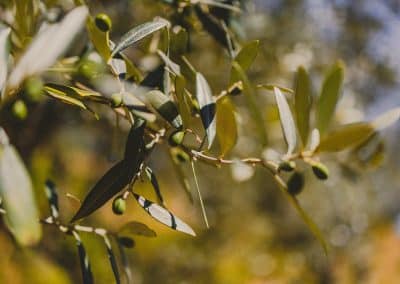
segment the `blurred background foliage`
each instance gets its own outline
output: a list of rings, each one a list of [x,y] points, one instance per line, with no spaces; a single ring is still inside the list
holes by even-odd
[[[199,179],[211,225],[209,231],[205,228],[198,203],[190,204],[173,169],[165,147],[158,148],[150,163],[157,175],[168,207],[194,228],[198,236],[193,238],[168,229],[152,220],[130,199],[126,214],[119,216],[112,214],[110,202],[87,219],[85,223],[115,231],[130,220],[145,222],[158,233],[157,238],[135,238],[136,246],[128,254],[136,283],[396,283],[400,277],[399,157],[397,142],[400,134],[398,125],[382,132],[386,152],[381,167],[358,163],[354,156],[343,155],[322,157],[332,173],[325,183],[315,181],[307,171],[306,188],[299,198],[302,205],[320,227],[330,245],[330,252],[327,256],[290,205],[277,189],[270,175],[261,169],[199,166]],[[394,0],[267,0],[243,1],[244,13],[232,19],[231,26],[244,42],[254,39],[260,39],[260,53],[248,73],[253,83],[273,83],[292,88],[294,72],[300,64],[305,66],[312,76],[315,92],[319,90],[324,74],[337,59],[342,59],[346,65],[344,93],[338,107],[336,122],[345,123],[369,119],[400,103],[400,52],[400,3]],[[113,114],[105,108],[99,122],[90,114],[48,99],[30,97],[34,91],[26,89],[28,116],[22,121],[11,110],[1,118],[11,138],[27,165],[33,179],[42,217],[46,217],[48,206],[43,190],[44,181],[49,177],[58,184],[62,219],[69,220],[79,206],[75,200],[67,197],[68,193],[83,199],[88,190],[122,153],[127,131],[126,127],[116,128]],[[44,227],[44,237],[38,246],[29,250],[16,247],[3,225],[0,237],[0,283],[56,283],[76,283],[81,281],[74,241],[52,228]],[[88,1],[91,15],[106,12],[114,22],[111,37],[117,39],[132,27],[160,15],[166,18],[176,17],[167,1],[146,0],[116,1]],[[207,77],[214,92],[224,89],[229,81],[230,60],[224,49],[208,34],[200,30],[198,22],[192,22],[193,28],[200,32],[191,33],[189,59],[194,66]],[[233,99],[239,114],[239,139],[232,155],[241,157],[265,155],[268,149],[259,143],[249,111],[240,96]],[[114,281],[105,250],[101,242],[91,235],[82,237],[89,254],[96,283],[110,283]],[[268,147],[284,151],[277,110],[272,96],[259,91],[257,101],[268,127]],[[129,57],[145,70],[154,66],[155,56],[148,54],[150,39],[129,50]],[[155,199],[148,181],[135,184],[139,192]],[[49,0],[44,2],[55,9],[69,9],[72,2]],[[71,55],[81,47],[83,41],[77,40],[70,50]],[[2,0],[0,13],[9,3]]]

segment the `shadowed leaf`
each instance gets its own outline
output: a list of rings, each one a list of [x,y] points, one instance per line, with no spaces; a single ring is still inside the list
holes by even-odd
[[[116,258],[111,245],[109,238],[105,235],[103,237],[104,241],[107,251],[108,256],[110,263],[114,276],[116,283],[116,284],[120,284],[121,283],[120,278],[120,276],[117,263]]]
[[[56,187],[54,183],[52,181],[48,180],[47,179],[45,186],[45,192],[50,206],[50,210],[51,216],[55,218],[56,219],[59,217],[59,213],[58,198]]]
[[[145,171],[148,178],[152,185],[157,197],[158,201],[161,205],[164,205],[164,201],[161,193],[158,181],[155,174],[154,173],[151,168],[147,167],[146,167]]]
[[[344,72],[344,68],[343,63],[339,62],[333,66],[333,67],[330,71],[325,77],[317,104],[317,127],[322,136],[324,134],[329,126],[335,111],[337,103],[339,99],[341,91],[343,80]]]
[[[92,274],[90,262],[84,246],[78,234],[79,233],[73,232],[73,236],[75,237],[78,250],[78,252],[80,263],[81,268],[82,278],[84,284],[92,284],[94,283],[93,274]]]
[[[4,87],[5,82],[6,82],[8,66],[8,53],[9,55],[8,46],[8,38],[11,30],[10,28],[0,29],[0,67],[1,65],[0,72],[0,98]]]
[[[140,222],[133,221],[126,224],[119,230],[118,235],[125,236],[129,236],[134,235],[138,236],[151,237],[156,237],[157,235],[154,231],[147,226],[147,225]]]
[[[134,196],[138,202],[141,207],[152,217],[159,222],[175,230],[194,236],[196,235],[192,228],[185,223],[180,219],[164,208],[152,202],[137,194],[134,194]]]
[[[183,125],[184,128],[188,128],[190,121],[191,115],[189,107],[186,100],[185,93],[185,88],[186,82],[184,77],[182,76],[176,76],[175,79],[175,91],[177,104],[180,116],[181,116]]]

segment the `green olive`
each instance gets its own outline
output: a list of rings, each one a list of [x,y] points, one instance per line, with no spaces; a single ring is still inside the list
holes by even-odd
[[[116,93],[111,95],[111,101],[112,107],[119,107],[122,103],[122,95],[120,93]]]
[[[110,31],[112,26],[112,22],[109,16],[103,13],[99,13],[95,18],[95,23],[98,29],[99,29],[104,32],[106,32]]]
[[[25,103],[21,100],[17,100],[13,105],[12,107],[12,111],[15,116],[16,117],[21,120],[23,120],[27,117],[28,111],[28,110]]]
[[[40,77],[31,77],[25,81],[25,91],[28,98],[32,101],[38,101],[43,93],[43,89],[44,85],[43,82]]]
[[[178,131],[173,133],[172,133],[169,138],[169,144],[172,146],[176,146],[180,145],[183,141],[185,134],[185,132],[183,131]]]
[[[119,215],[123,215],[126,210],[126,201],[120,196],[119,196],[115,198],[112,205],[112,209],[114,213],[114,214]]]

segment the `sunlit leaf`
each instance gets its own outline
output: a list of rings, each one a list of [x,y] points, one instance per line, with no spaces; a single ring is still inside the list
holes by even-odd
[[[147,36],[157,31],[170,25],[168,21],[161,18],[157,18],[151,22],[148,22],[135,27],[129,31],[122,37],[120,41],[113,50],[111,55],[112,57],[123,50],[137,42]]]
[[[221,155],[224,156],[229,153],[236,143],[238,135],[237,130],[237,126],[235,114],[235,110],[234,106],[229,97],[226,96],[221,99],[217,101],[217,135],[218,139],[221,149]]]
[[[216,133],[216,116],[215,118],[216,110],[216,106],[215,99],[212,95],[211,89],[208,83],[204,77],[201,73],[196,73],[196,96],[199,104],[200,110],[200,114],[202,121],[204,127],[206,131],[208,140],[208,149],[210,149],[214,140]]]
[[[56,89],[50,86],[45,86],[44,89],[45,92],[50,96],[62,102],[69,104],[74,105],[83,109],[88,109],[86,105],[81,101],[75,98],[70,96],[65,92],[59,89]]]
[[[160,50],[157,50],[157,53],[163,61],[168,69],[175,75],[181,75],[180,66],[171,60],[165,53]]]
[[[11,30],[10,28],[0,29],[0,64],[1,68],[0,69],[0,97],[6,81],[8,69],[8,53],[9,55],[8,46],[8,38]]]
[[[258,134],[260,138],[263,145],[266,145],[267,141],[266,129],[264,120],[262,115],[258,106],[260,104],[256,101],[254,90],[246,74],[239,64],[235,60],[232,64],[232,72],[236,72],[235,78],[236,77],[243,82],[243,92],[245,96],[247,104],[258,129]]]
[[[322,139],[316,151],[325,152],[336,152],[344,150],[348,148],[357,146],[369,138],[375,131],[374,127],[370,123],[364,122],[358,122],[344,125],[337,129],[333,130],[325,135]]]
[[[284,135],[286,141],[288,146],[287,154],[292,154],[296,147],[297,140],[295,123],[293,118],[292,113],[285,97],[278,88],[275,88],[274,91],[277,104],[279,110],[280,120],[281,125]]]
[[[61,55],[65,52],[72,41],[78,33],[83,28],[88,12],[88,8],[85,6],[79,6],[67,14],[60,23],[46,26],[34,39],[32,43],[20,59],[10,75],[8,82],[8,87],[12,89],[17,87],[26,77],[43,72],[47,68],[52,66]]]
[[[87,23],[87,28],[89,36],[89,37],[93,45],[97,52],[98,52],[105,62],[108,62],[111,56],[111,50],[109,40],[109,31],[103,31],[99,29],[95,23],[95,20],[91,17],[89,17]]]
[[[74,236],[76,240],[76,244],[78,249],[78,253],[79,257],[81,270],[83,283],[86,284],[93,284],[94,282],[93,276],[89,259],[84,246],[79,236],[79,234],[74,231],[73,232],[73,236]]]
[[[41,239],[41,227],[38,221],[39,216],[34,196],[32,183],[26,168],[17,151],[9,142],[8,137],[3,128],[0,127],[0,196],[2,199],[2,205],[6,212],[4,216],[5,222],[7,226],[19,244],[24,245],[34,245]]]
[[[146,167],[145,171],[146,175],[151,183],[156,194],[158,201],[161,205],[164,205],[164,200],[161,193],[158,181],[155,174],[154,173],[151,168],[147,167]]]
[[[311,87],[311,83],[307,72],[303,67],[299,67],[297,71],[295,83],[295,91],[294,102],[296,118],[298,130],[304,147],[306,146],[308,141],[309,131],[310,115],[312,100]]]
[[[132,236],[130,235],[149,237],[156,237],[157,235],[155,232],[146,225],[140,222],[133,221],[126,224],[119,230],[118,235],[123,236]]]
[[[137,194],[134,194],[134,196],[138,202],[141,207],[152,217],[159,222],[175,230],[194,236],[196,235],[192,228],[185,223],[169,211],[162,207],[152,202]]]
[[[371,125],[377,130],[382,130],[390,126],[398,121],[400,117],[400,107],[398,107],[388,111],[383,114],[380,115],[371,122]]]
[[[313,152],[316,150],[320,143],[320,134],[318,129],[314,128],[311,132],[309,146],[309,150]]]
[[[324,134],[329,126],[335,111],[337,103],[340,97],[343,80],[344,72],[344,68],[343,63],[339,62],[333,66],[333,67],[330,71],[325,77],[317,104],[317,127],[320,131],[321,135]]]
[[[257,88],[265,89],[270,91],[274,91],[275,88],[278,88],[281,92],[290,93],[288,94],[293,94],[295,91],[289,88],[281,86],[274,84],[261,84],[257,85]]]

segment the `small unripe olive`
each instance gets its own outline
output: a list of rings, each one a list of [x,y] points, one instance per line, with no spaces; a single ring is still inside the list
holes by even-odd
[[[303,174],[299,172],[294,172],[287,182],[287,188],[288,192],[292,195],[298,195],[302,190],[304,186],[304,178]]]
[[[296,167],[296,163],[293,161],[283,161],[279,164],[278,169],[280,171],[290,172],[293,171]]]
[[[111,101],[112,107],[119,107],[122,103],[122,95],[120,93],[116,93],[111,95]]]
[[[95,18],[95,23],[98,29],[99,28],[101,31],[106,32],[107,32],[111,30],[112,24],[111,20],[108,15],[107,15],[103,13],[99,13]]]
[[[183,141],[185,134],[185,132],[183,131],[177,131],[170,135],[169,140],[170,145],[172,146],[176,146],[180,145]]]
[[[25,103],[21,100],[17,100],[13,105],[12,107],[12,111],[15,117],[16,117],[21,120],[23,120],[27,117],[28,111],[28,110]]]
[[[34,101],[38,101],[43,93],[43,89],[44,85],[42,80],[38,77],[31,77],[25,81],[25,90],[26,94],[30,100]]]
[[[176,163],[182,163],[186,162],[190,160],[190,156],[184,151],[181,149],[177,147],[173,148],[171,148],[171,153],[173,158]]]
[[[125,214],[124,213],[126,209],[126,201],[120,196],[119,196],[115,198],[112,205],[112,209],[114,213],[114,214],[119,215]]]
[[[314,174],[317,178],[321,180],[325,180],[328,179],[329,175],[329,170],[324,164],[317,162],[316,162],[311,165],[312,166],[312,170]]]

